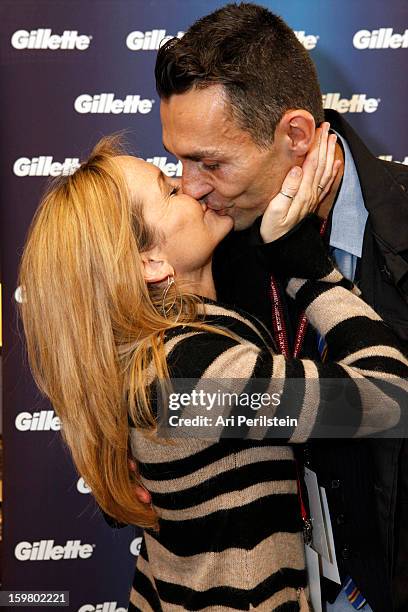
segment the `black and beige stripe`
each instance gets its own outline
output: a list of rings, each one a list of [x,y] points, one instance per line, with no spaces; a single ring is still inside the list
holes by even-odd
[[[189,329],[187,325],[168,334],[166,342],[167,358],[172,375],[199,381],[207,379],[227,379],[239,389],[253,378],[266,379],[268,393],[283,387],[284,406],[259,409],[258,414],[279,416],[288,409],[298,418],[297,427],[288,428],[283,441],[268,439],[268,429],[248,428],[245,439],[202,440],[191,437],[180,438],[175,445],[156,444],[144,436],[142,431],[131,427],[132,452],[138,463],[142,482],[151,493],[152,502],[160,517],[160,532],[145,530],[130,597],[129,610],[176,612],[191,610],[231,611],[256,609],[262,612],[308,610],[305,565],[293,450],[287,443],[302,442],[314,435],[318,424],[333,408],[327,399],[324,381],[331,378],[349,380],[355,394],[354,411],[350,416],[351,435],[357,436],[394,426],[401,416],[401,408],[393,391],[407,392],[408,363],[399,350],[392,334],[374,311],[349,290],[338,272],[332,272],[319,281],[290,280],[288,292],[298,300],[311,322],[326,339],[331,362],[319,364],[306,359],[288,361],[268,348],[268,333],[252,317],[210,301],[205,304],[206,322],[232,330],[241,340]],[[291,394],[291,383],[296,378],[297,394]]]

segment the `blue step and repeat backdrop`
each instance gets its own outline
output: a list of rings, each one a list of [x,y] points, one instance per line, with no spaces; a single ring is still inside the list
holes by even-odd
[[[60,441],[59,422],[51,407],[38,393],[29,374],[23,348],[21,327],[16,316],[16,271],[26,231],[48,177],[65,172],[83,158],[102,135],[126,128],[133,152],[159,166],[170,175],[180,175],[183,167],[162,148],[158,98],[155,90],[153,74],[156,52],[162,38],[181,35],[195,19],[225,4],[216,0],[1,0],[0,9],[1,94],[0,183],[1,202],[0,237],[3,293],[3,361],[4,511],[2,589],[62,590],[71,592],[69,610],[81,612],[122,612],[127,609],[130,586],[142,536],[140,528],[110,529],[101,516],[83,479],[76,473]],[[325,107],[342,112],[376,155],[408,164],[406,131],[407,95],[408,6],[406,0],[341,0],[266,0],[259,2],[279,14],[289,23],[318,66]]]

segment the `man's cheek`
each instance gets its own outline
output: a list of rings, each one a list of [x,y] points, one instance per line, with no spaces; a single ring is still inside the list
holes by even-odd
[[[214,194],[216,195],[217,201],[228,206],[235,202],[241,198],[243,194],[241,190],[237,189],[237,185],[233,184],[225,187],[223,190],[219,189],[215,190]]]

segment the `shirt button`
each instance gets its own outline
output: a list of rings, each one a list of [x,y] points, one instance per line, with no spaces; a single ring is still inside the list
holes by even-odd
[[[341,525],[345,523],[345,515],[343,514],[339,514],[336,518],[337,525]]]
[[[336,479],[333,479],[331,482],[331,487],[332,489],[336,489],[340,487],[340,480]]]
[[[344,545],[342,550],[341,553],[342,558],[345,560],[349,559],[351,557],[351,553],[350,546],[346,544],[347,545]]]

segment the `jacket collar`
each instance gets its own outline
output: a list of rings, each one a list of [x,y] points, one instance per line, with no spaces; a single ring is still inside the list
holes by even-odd
[[[371,225],[374,233],[379,242],[389,251],[397,253],[408,249],[408,232],[400,230],[408,226],[408,195],[403,191],[398,183],[386,167],[386,164],[377,158],[371,153],[351,127],[337,111],[327,110],[325,114],[332,127],[346,139],[354,159],[364,199],[365,206],[369,213]]]

